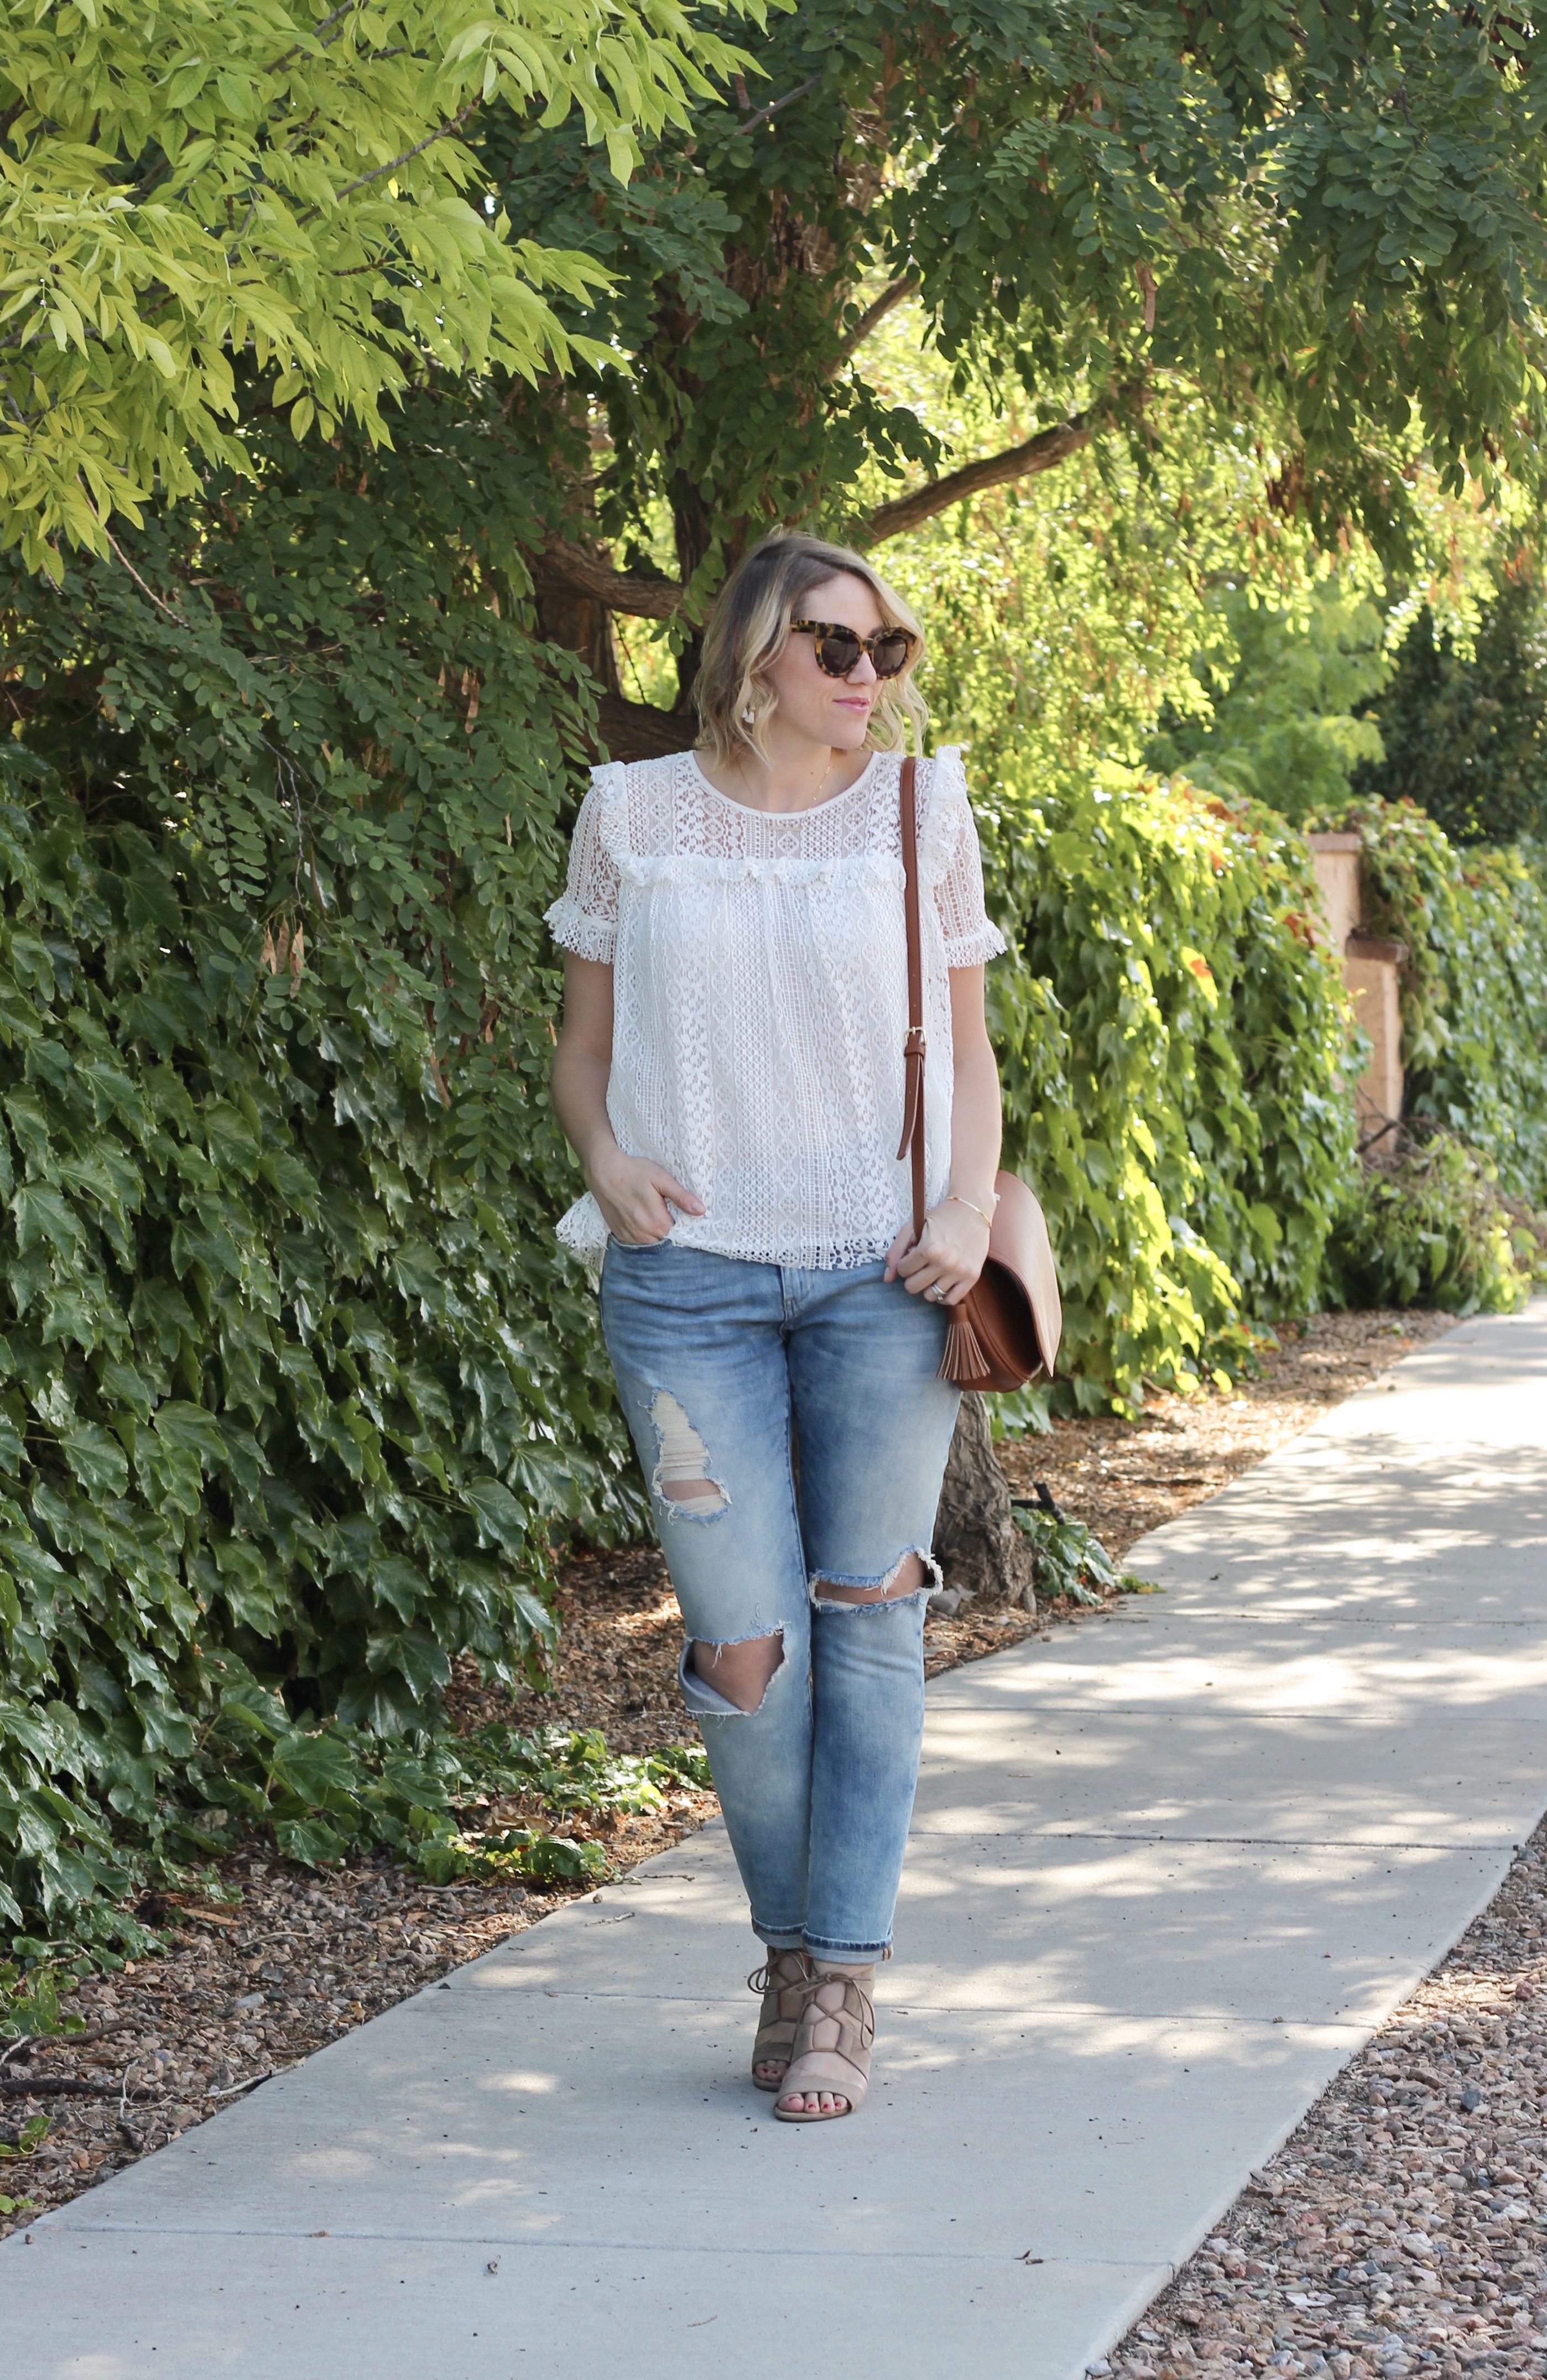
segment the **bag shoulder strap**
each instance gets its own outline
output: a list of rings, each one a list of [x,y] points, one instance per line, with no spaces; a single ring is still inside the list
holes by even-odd
[[[925,1220],[925,1136],[924,1080],[926,1037],[924,1028],[920,911],[915,758],[909,757],[903,761],[900,778],[901,838],[904,879],[908,1014],[908,1031],[904,1044],[905,1064],[903,1123],[897,1155],[899,1160],[911,1150],[912,1218],[915,1241],[921,1236]]]

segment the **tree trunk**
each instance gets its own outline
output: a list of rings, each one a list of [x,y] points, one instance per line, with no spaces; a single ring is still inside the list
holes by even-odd
[[[545,638],[581,656],[595,683],[600,742],[612,760],[631,760],[665,756],[681,750],[694,740],[695,720],[627,698],[621,689],[613,615],[601,598],[565,584],[552,575],[539,576],[536,610],[539,633]]]
[[[610,759],[626,761],[667,757],[692,746],[697,731],[697,719],[679,711],[668,711],[605,692],[598,698],[598,729]]]
[[[985,1406],[977,1392],[964,1392],[943,1487],[932,1547],[948,1587],[966,1590],[991,1600],[1032,1606],[1035,1561],[1032,1545],[1013,1520],[1009,1486],[995,1456]]]

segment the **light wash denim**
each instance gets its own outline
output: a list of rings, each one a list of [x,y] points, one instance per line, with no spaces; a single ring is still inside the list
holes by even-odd
[[[778,1633],[784,1656],[756,1712],[739,1710],[682,1660],[684,1700],[700,1724],[757,1933],[767,1944],[858,1962],[887,1954],[919,1763],[923,1711],[922,1635],[936,1506],[958,1405],[957,1389],[936,1377],[947,1325],[942,1310],[884,1279],[883,1263],[823,1271],[737,1259],[665,1242],[641,1247],[610,1242],[600,1291],[603,1327],[689,1641],[731,1645]],[[889,1579],[910,1551],[923,1557],[927,1585],[916,1594],[865,1606],[822,1599],[821,1583],[874,1586]],[[664,1479],[713,1481],[712,1499],[686,1504],[662,1492]]]

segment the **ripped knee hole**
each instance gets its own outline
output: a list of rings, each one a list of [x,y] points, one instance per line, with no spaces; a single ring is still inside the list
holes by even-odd
[[[771,1682],[785,1663],[783,1631],[778,1631],[740,1642],[722,1643],[695,1639],[690,1642],[689,1659],[692,1670],[724,1698],[744,1712],[755,1712],[761,1706]]]
[[[816,1603],[874,1604],[888,1600],[904,1600],[928,1589],[932,1578],[939,1583],[932,1560],[927,1563],[917,1550],[907,1552],[885,1578],[870,1585],[833,1581],[818,1575],[811,1583],[811,1597]]]
[[[711,1475],[708,1448],[677,1400],[666,1390],[657,1390],[651,1402],[650,1417],[656,1435],[658,1456],[651,1484],[656,1495],[688,1509],[695,1516],[709,1517],[727,1508],[730,1500],[723,1486]]]

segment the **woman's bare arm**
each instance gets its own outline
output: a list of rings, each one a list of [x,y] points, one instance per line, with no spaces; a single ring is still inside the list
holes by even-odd
[[[960,1195],[932,1209],[918,1246],[912,1245],[911,1225],[899,1234],[887,1257],[887,1279],[901,1277],[911,1293],[940,1287],[944,1303],[955,1304],[977,1282],[987,1253],[989,1232],[984,1217],[993,1215],[1002,1131],[1001,1098],[997,1064],[986,1029],[982,966],[949,970],[954,1066],[950,1190]]]
[[[951,1188],[990,1213],[993,1206],[993,1184],[999,1167],[1002,1135],[1002,1104],[997,1062],[987,1033],[984,1002],[984,970],[980,966],[952,969],[948,977],[952,1012],[954,1069]]]
[[[628,1157],[620,1150],[607,1115],[606,1099],[613,1045],[613,965],[566,954],[565,1008],[552,1075],[552,1093],[560,1125],[580,1160],[586,1180],[614,1236],[628,1244],[652,1243],[665,1238],[673,1224],[667,1200],[686,1213],[701,1216],[704,1205],[664,1167],[649,1160]]]

